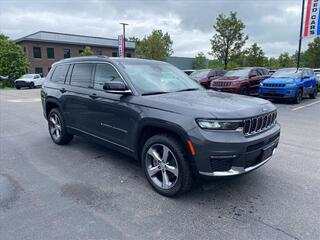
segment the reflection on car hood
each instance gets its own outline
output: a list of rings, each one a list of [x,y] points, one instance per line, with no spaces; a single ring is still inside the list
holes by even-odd
[[[275,110],[275,106],[268,101],[262,99],[251,97],[227,93],[218,92],[210,90],[206,91],[179,92],[157,95],[143,96],[142,99],[143,105],[150,107],[159,108],[166,111],[176,112],[181,114],[194,116],[195,118],[200,117],[227,119],[240,119],[258,115]]]
[[[269,79],[265,79],[263,82],[263,83],[278,84],[284,84],[296,82],[300,80],[301,79],[287,78],[267,78]]]

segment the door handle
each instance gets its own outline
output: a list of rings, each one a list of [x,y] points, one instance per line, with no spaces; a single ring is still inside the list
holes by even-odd
[[[98,98],[97,94],[94,93],[88,96],[92,99],[94,99]]]
[[[66,89],[65,88],[61,88],[60,91],[61,93],[65,93],[66,91]]]

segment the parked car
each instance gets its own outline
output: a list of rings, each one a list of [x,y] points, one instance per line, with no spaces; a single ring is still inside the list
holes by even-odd
[[[225,73],[225,71],[221,69],[204,69],[195,71],[190,75],[191,78],[197,81],[204,87],[207,89],[210,87],[210,82],[215,79],[224,75]]]
[[[191,69],[189,70],[182,70],[188,75],[189,75],[195,71],[196,70]]]
[[[281,69],[276,72],[269,78],[265,80],[261,83],[259,95],[263,98],[274,99],[291,99],[296,103],[300,103],[303,97],[307,95],[311,98],[316,98],[317,94],[317,83],[316,76],[313,70],[309,68],[303,68],[298,70],[295,68],[284,68],[286,69]]]
[[[214,90],[233,93],[236,93],[244,95],[258,95],[260,82],[270,76],[268,71],[266,68],[258,67],[246,67],[242,68],[237,68],[231,71],[229,71],[222,77],[216,79],[211,82],[210,88]]]
[[[319,88],[320,84],[320,68],[316,69],[314,69],[314,73],[316,74],[318,85]]]
[[[51,69],[41,90],[41,96],[44,115],[48,122],[49,133],[54,143],[61,145],[69,143],[75,135],[84,136],[128,155],[140,161],[148,182],[158,192],[166,196],[173,196],[188,191],[192,184],[194,176],[220,177],[237,175],[247,173],[265,164],[271,157],[278,144],[280,133],[280,127],[276,120],[276,107],[268,101],[258,98],[252,98],[206,90],[175,67],[168,63],[150,60],[128,58],[83,57],[65,59],[54,64]]]
[[[32,88],[37,87],[42,85],[44,81],[44,77],[43,79],[40,74],[25,74],[18,79],[14,81],[16,89],[19,89],[23,87],[27,87]]]

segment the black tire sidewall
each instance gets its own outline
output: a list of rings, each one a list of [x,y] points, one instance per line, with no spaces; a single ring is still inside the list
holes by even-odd
[[[168,197],[173,197],[182,193],[185,192],[185,188],[189,188],[183,185],[187,183],[185,177],[191,177],[186,175],[191,174],[190,167],[185,157],[183,150],[178,141],[177,141],[169,135],[164,135],[160,134],[154,136],[147,140],[143,148],[141,155],[141,164],[143,168],[146,177],[148,181],[155,190],[159,193]],[[162,144],[168,147],[172,152],[175,156],[178,166],[178,177],[177,181],[173,187],[169,189],[163,189],[158,187],[152,180],[149,175],[147,171],[146,160],[146,155],[149,148],[155,144]]]
[[[247,95],[245,96],[249,95],[249,90],[248,86],[242,86],[240,89],[240,94],[243,95]]]
[[[295,100],[294,98],[295,102],[296,103],[298,104],[301,103],[303,94],[301,89],[298,89],[296,93]],[[299,95],[301,95],[301,98],[299,98]]]
[[[50,112],[48,116],[48,128],[50,136],[53,142],[59,145],[63,145],[66,144],[71,141],[71,140],[73,136],[67,133],[67,131],[64,119],[58,108],[53,108]],[[56,114],[58,116],[61,126],[61,134],[59,138],[59,139],[56,140],[51,134],[50,129],[50,120],[49,120],[52,114]]]

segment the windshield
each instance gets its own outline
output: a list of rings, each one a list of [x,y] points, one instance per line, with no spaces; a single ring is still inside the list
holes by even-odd
[[[192,73],[190,75],[191,78],[205,78],[208,74],[210,70],[197,70],[199,71],[195,71]]]
[[[229,71],[223,76],[232,77],[247,77],[249,75],[250,69],[243,69],[239,70],[235,70]]]
[[[200,85],[193,80],[188,77],[184,72],[169,64],[160,62],[152,61],[125,61],[121,63],[125,69],[127,74],[136,88],[143,94],[154,93],[162,93],[179,91],[190,90],[196,90],[203,89]]]
[[[270,77],[275,78],[301,78],[302,73],[300,69],[298,72],[296,69],[281,69],[277,71]]]
[[[32,74],[26,74],[24,75],[20,78],[27,79],[31,79],[35,76]]]

